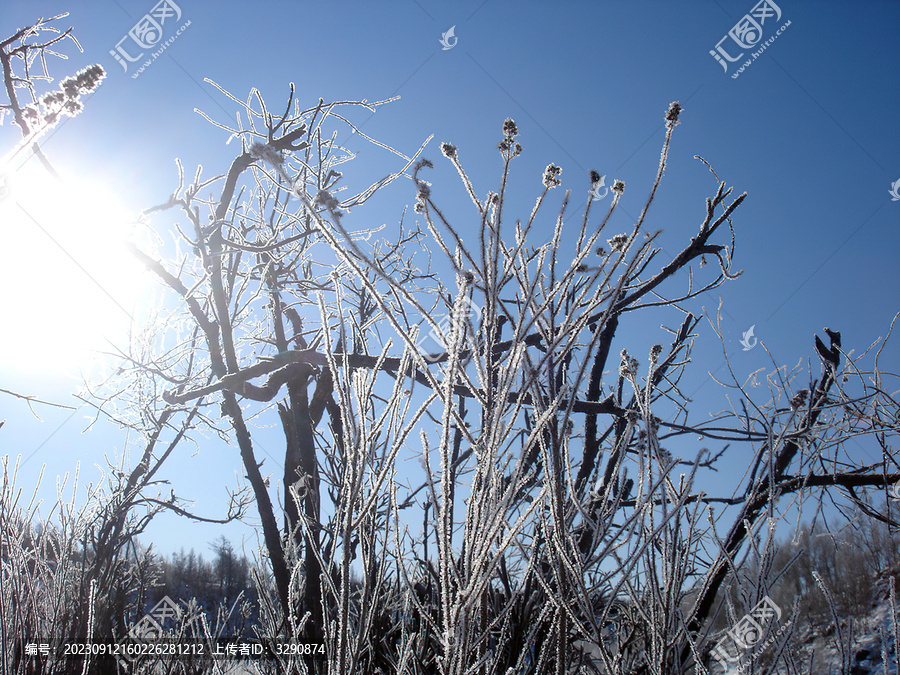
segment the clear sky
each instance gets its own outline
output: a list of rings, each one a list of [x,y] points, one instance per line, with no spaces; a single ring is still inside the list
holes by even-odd
[[[625,231],[642,207],[658,164],[665,109],[676,99],[685,107],[670,150],[670,165],[647,222],[650,229],[663,228],[662,245],[673,256],[696,231],[716,183],[694,155],[702,155],[736,191],[750,194],[734,216],[737,238],[734,261],[744,275],[689,305],[713,316],[721,298],[727,352],[740,379],[771,363],[762,346],[744,352],[738,340],[750,327],[777,362],[791,366],[810,357],[818,374],[812,335],[826,326],[842,331],[844,349],[860,352],[885,333],[900,305],[900,205],[888,192],[900,176],[900,132],[897,124],[900,2],[779,2],[762,23],[762,39],[725,70],[709,52],[719,46],[732,58],[742,51],[728,34],[755,2],[434,2],[203,2],[176,0],[182,15],[163,24],[164,41],[189,24],[137,79],[138,60],[126,73],[110,52],[155,4],[152,0],[3,0],[0,10],[2,38],[41,17],[70,12],[57,26],[73,26],[85,53],[65,45],[69,60],[49,62],[57,79],[98,62],[109,76],[85,102],[85,112],[61,124],[41,145],[67,183],[61,187],[23,153],[9,166],[8,195],[0,204],[3,249],[0,270],[0,387],[77,407],[74,411],[37,406],[38,421],[21,401],[0,395],[0,454],[22,455],[19,485],[29,491],[46,464],[43,497],[53,496],[55,477],[81,465],[81,483],[97,482],[104,456],[122,451],[125,435],[102,419],[85,433],[92,412],[74,397],[88,353],[124,344],[129,315],[139,311],[145,277],[117,246],[134,214],[166,200],[176,186],[176,156],[191,175],[199,162],[207,175],[225,171],[237,147],[194,111],[195,107],[222,123],[234,122],[237,107],[203,80],[209,77],[241,99],[257,86],[273,110],[282,108],[292,81],[302,101],[402,97],[373,115],[361,109],[353,119],[364,132],[410,155],[433,133],[425,155],[435,162],[433,196],[461,218],[472,218],[456,175],[439,152],[440,141],[455,143],[480,195],[498,187],[500,126],[506,116],[516,119],[524,151],[511,172],[520,217],[526,217],[540,188],[541,170],[552,161],[563,168],[563,188],[573,189],[573,206],[584,204],[590,169],[627,184],[616,231]],[[235,486],[241,472],[237,451],[211,439],[174,457],[164,477],[203,514],[214,517],[224,510],[225,486]],[[700,327],[684,394],[696,399],[695,420],[725,406],[724,392],[708,374],[723,374],[723,353],[706,320]],[[219,534],[253,545],[249,528],[196,526],[168,516],[151,525],[145,538],[166,552],[182,547],[202,549]],[[401,180],[359,211],[347,225],[396,224],[404,205],[414,202],[413,185]],[[645,363],[650,344],[671,341],[659,323],[676,324],[677,314],[627,318],[620,343]],[[357,187],[398,168],[398,158],[355,139],[346,139],[360,157],[346,166],[345,180]],[[0,155],[15,146],[19,132],[7,119],[0,129]],[[278,433],[263,437],[262,449],[275,461],[283,451]],[[728,456],[736,477],[746,466],[746,449]],[[896,372],[899,361],[896,340],[882,357]],[[739,66],[773,37],[763,53],[735,78]],[[673,294],[685,286],[683,277],[667,287]],[[553,209],[544,221],[550,239]]]

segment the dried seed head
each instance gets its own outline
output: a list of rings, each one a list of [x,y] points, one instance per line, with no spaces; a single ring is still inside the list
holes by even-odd
[[[270,145],[256,142],[250,146],[249,151],[252,158],[256,160],[262,160],[273,166],[280,166],[285,162],[284,157]]]
[[[625,234],[616,234],[612,239],[607,240],[610,247],[612,251],[617,251],[624,250],[628,240],[628,236]]]
[[[595,170],[591,170],[590,175],[590,179],[592,184],[596,184],[600,182],[601,178],[601,175]]]
[[[803,389],[798,391],[796,395],[791,399],[791,409],[796,411],[804,405],[807,399],[809,393],[807,389]]]
[[[504,134],[508,139],[512,139],[519,134],[516,123],[510,118],[506,118],[503,123],[502,130]]]
[[[616,179],[614,182],[612,189],[616,193],[623,194],[625,185],[623,181]]]
[[[339,202],[328,190],[320,190],[317,194],[314,201],[314,205],[321,205],[330,210],[336,210],[339,206]]]
[[[417,213],[424,213],[426,203],[429,198],[431,193],[429,184],[421,180],[417,182],[417,186],[416,203],[413,210]]]
[[[83,69],[77,72],[75,76],[75,82],[78,88],[80,94],[86,94],[91,92],[98,87],[100,83],[106,76],[105,70],[98,64],[94,64]]]
[[[91,92],[96,89],[105,77],[105,71],[100,65],[93,65],[77,72],[75,76],[63,78],[60,83],[62,90],[67,97],[71,99],[75,99],[80,96]]]
[[[561,180],[557,177],[562,173],[562,169],[554,164],[549,164],[546,168],[543,177],[543,183],[545,187],[552,188],[561,184]]]
[[[671,103],[666,115],[666,124],[667,128],[671,128],[680,123],[678,118],[683,109],[677,100]]]
[[[41,103],[46,106],[51,106],[58,105],[64,102],[67,98],[66,93],[59,91],[56,91],[45,94],[41,99]]]
[[[630,357],[626,350],[623,348],[620,354],[621,358],[619,369],[620,376],[627,379],[636,376],[639,363],[637,359]]]
[[[457,156],[457,147],[449,143],[441,143],[441,151],[443,155],[451,159]]]

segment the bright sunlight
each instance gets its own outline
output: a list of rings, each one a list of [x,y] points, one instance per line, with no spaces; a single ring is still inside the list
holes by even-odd
[[[4,251],[0,274],[0,285],[5,291],[0,299],[3,328],[0,338],[0,363],[5,371],[40,374],[55,370],[79,378],[103,354],[127,347],[128,331],[142,290],[147,284],[147,274],[126,250],[123,242],[135,232],[134,216],[122,208],[109,188],[82,178],[68,177],[61,183],[33,162],[15,174],[5,176],[4,197],[0,203],[0,227]]]

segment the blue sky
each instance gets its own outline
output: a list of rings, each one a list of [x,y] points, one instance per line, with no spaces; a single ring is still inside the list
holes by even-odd
[[[222,123],[233,122],[237,107],[202,80],[209,78],[242,99],[257,86],[271,109],[281,109],[292,81],[302,101],[402,97],[373,115],[361,109],[353,119],[366,133],[410,155],[431,135],[433,196],[463,223],[472,216],[455,173],[439,152],[440,141],[455,143],[480,195],[498,187],[500,125],[507,115],[517,121],[525,153],[513,164],[512,177],[517,216],[526,218],[540,189],[540,172],[551,161],[563,167],[563,188],[573,189],[573,207],[583,205],[590,169],[627,184],[618,224],[623,232],[640,211],[654,177],[664,134],[663,115],[671,100],[685,107],[671,147],[669,167],[647,222],[650,229],[664,228],[661,243],[670,256],[682,249],[703,218],[704,198],[715,193],[714,179],[694,155],[702,155],[728,184],[749,195],[734,217],[737,239],[734,261],[742,276],[689,305],[713,316],[721,298],[727,352],[740,379],[771,363],[761,347],[744,352],[738,341],[750,326],[777,362],[790,366],[815,357],[812,335],[827,326],[842,331],[844,348],[859,353],[885,334],[900,305],[900,205],[888,192],[900,175],[900,135],[897,128],[900,3],[778,2],[781,17],[764,22],[762,42],[791,22],[746,70],[731,78],[746,56],[724,71],[709,52],[754,5],[753,1],[596,3],[476,2],[178,3],[182,17],[164,25],[164,39],[189,20],[190,24],[136,80],[109,53],[154,3],[138,0],[63,2],[6,0],[0,9],[0,31],[5,36],[42,16],[71,12],[58,26],[73,26],[85,53],[66,46],[69,61],[50,61],[51,73],[58,79],[94,62],[103,65],[109,77],[85,102],[85,113],[62,124],[41,142],[45,152],[87,207],[83,219],[53,216],[52,205],[75,203],[32,159],[12,164],[11,195],[41,222],[43,234],[9,198],[0,203],[0,228],[5,240],[0,307],[5,323],[1,387],[76,406],[77,372],[86,367],[85,353],[124,343],[127,313],[140,306],[142,274],[113,245],[137,211],[165,201],[176,185],[175,157],[191,175],[199,162],[207,175],[225,171],[235,150],[224,134],[193,112],[196,107]],[[81,465],[81,482],[97,482],[104,454],[113,456],[126,442],[122,432],[101,421],[85,432],[91,411],[37,407],[38,421],[21,401],[0,396],[0,454],[23,455],[18,484],[30,491],[45,464],[44,497],[55,495],[54,478]],[[224,485],[234,486],[240,469],[237,451],[211,439],[174,457],[165,477],[206,516],[224,509]],[[685,382],[697,422],[727,403],[708,372],[724,373],[721,346],[704,320]],[[219,529],[162,517],[145,535],[161,549],[198,548],[222,533],[236,542],[253,534],[241,524]],[[346,167],[345,180],[360,187],[398,167],[398,158],[354,139],[345,140],[360,156]],[[621,330],[622,344],[644,361],[651,344],[669,341],[658,325],[679,322],[675,313],[630,318]],[[412,184],[401,180],[357,212],[360,224],[397,224],[403,206],[415,200]],[[0,154],[15,145],[18,130],[7,121],[0,129]],[[728,456],[736,476],[746,467],[746,449]],[[883,365],[896,367],[899,361],[896,341],[885,350]],[[277,433],[262,442],[274,459],[282,450]],[[443,50],[440,36],[453,26],[456,44]],[[98,227],[98,203],[112,230]],[[668,287],[672,293],[684,288],[684,276]],[[739,51],[729,39],[721,44],[735,57]],[[550,239],[553,208],[544,223]]]

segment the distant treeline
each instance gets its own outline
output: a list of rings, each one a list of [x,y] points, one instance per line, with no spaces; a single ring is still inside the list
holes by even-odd
[[[259,605],[258,590],[251,575],[261,572],[243,555],[238,555],[229,541],[223,536],[209,544],[213,555],[207,560],[193,549],[173,553],[167,558],[155,553],[156,572],[142,602],[145,613],[166,596],[179,605],[193,601],[199,610],[213,620],[221,614],[224,625],[223,635],[252,637],[252,627],[257,624],[259,617]]]

